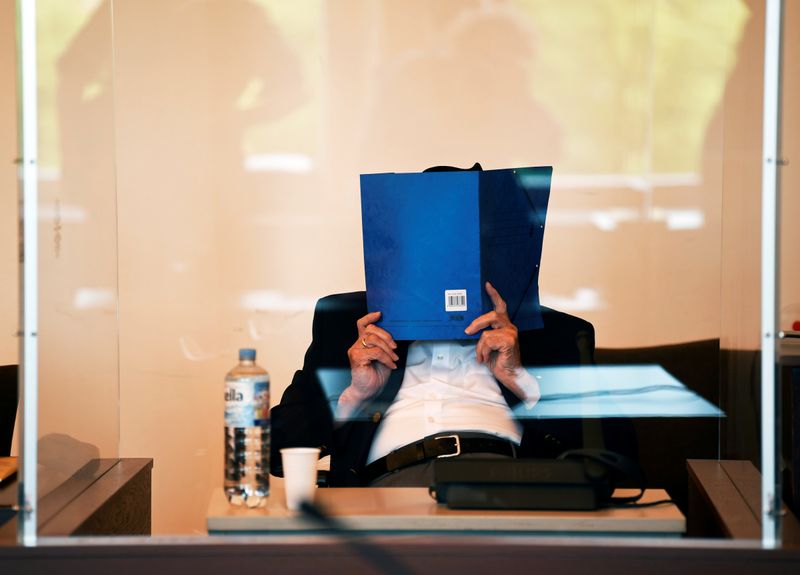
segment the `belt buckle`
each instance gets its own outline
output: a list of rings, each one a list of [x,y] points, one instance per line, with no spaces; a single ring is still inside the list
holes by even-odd
[[[448,435],[435,437],[435,440],[452,438],[455,442],[456,452],[452,454],[442,454],[437,456],[437,458],[446,458],[453,457],[457,456],[461,454],[461,450],[460,437],[454,434],[452,435]]]

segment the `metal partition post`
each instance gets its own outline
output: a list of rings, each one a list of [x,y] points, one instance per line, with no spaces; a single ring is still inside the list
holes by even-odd
[[[777,389],[777,366],[776,339],[778,331],[777,312],[779,297],[778,283],[779,213],[779,185],[778,168],[781,162],[779,157],[781,76],[781,45],[783,9],[782,0],[766,0],[764,76],[762,202],[761,258],[761,410],[762,492],[762,544],[766,547],[780,546],[780,518],[781,500],[777,459],[777,453],[779,437],[779,395]]]
[[[23,545],[36,544],[37,512],[36,507],[37,499],[38,427],[37,423],[38,397],[38,345],[37,341],[38,319],[38,247],[37,236],[38,228],[37,117],[38,111],[37,86],[36,25],[36,0],[17,0],[18,105],[20,122],[19,167],[20,189],[20,264],[21,270],[20,371],[21,439],[19,451],[21,458],[18,501],[19,505],[18,538]]]

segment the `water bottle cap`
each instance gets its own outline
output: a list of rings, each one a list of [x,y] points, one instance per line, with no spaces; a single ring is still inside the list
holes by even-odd
[[[256,357],[256,350],[251,348],[243,348],[239,350],[239,361],[254,361]]]

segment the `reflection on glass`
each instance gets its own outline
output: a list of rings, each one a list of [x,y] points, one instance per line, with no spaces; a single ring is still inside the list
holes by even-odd
[[[538,380],[541,390],[541,396],[535,407],[521,406],[516,407],[522,417],[558,418],[563,417],[720,417],[724,415],[719,409],[697,394],[690,390],[659,365],[626,365],[622,366],[592,366],[528,368],[529,372]]]
[[[567,312],[576,313],[602,309],[606,306],[599,292],[594,288],[581,287],[574,290],[571,294],[561,295],[555,295],[543,290],[542,299],[548,302],[553,308]]]
[[[530,418],[567,418],[662,417],[679,418],[708,417],[717,418],[726,416],[721,410],[683,384],[659,365],[605,366],[567,366],[526,368],[528,372],[537,379],[540,389],[540,398],[532,404],[519,403],[514,409],[515,417]],[[351,378],[350,369],[319,369],[318,378],[330,405],[332,414],[338,413],[337,406],[340,395],[350,384]],[[373,415],[355,411],[354,418],[370,419]]]

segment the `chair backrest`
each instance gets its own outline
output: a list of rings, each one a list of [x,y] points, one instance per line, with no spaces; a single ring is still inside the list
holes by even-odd
[[[0,366],[0,456],[6,456],[10,455],[18,401],[18,365],[7,365],[5,366]]]

